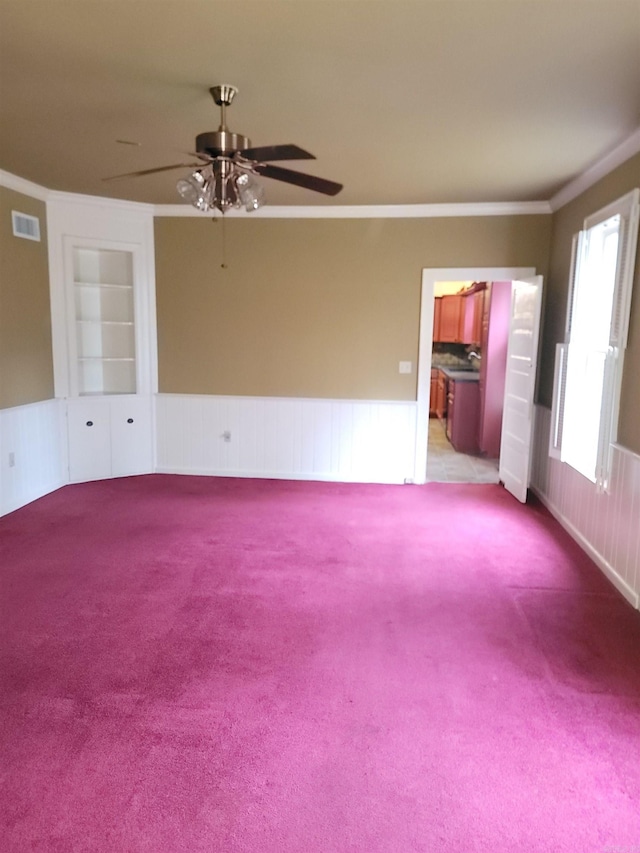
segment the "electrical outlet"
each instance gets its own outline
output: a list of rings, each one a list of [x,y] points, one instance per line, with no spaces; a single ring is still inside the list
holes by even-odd
[[[227,443],[231,441],[231,433],[229,430],[225,430],[222,434],[223,441],[227,442]]]
[[[15,467],[16,462],[15,461],[15,453],[13,452],[9,452],[8,459],[9,467]]]
[[[399,374],[412,374],[412,361],[399,361]]]

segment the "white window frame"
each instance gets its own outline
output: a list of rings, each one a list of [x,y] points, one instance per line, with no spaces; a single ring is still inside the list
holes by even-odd
[[[605,491],[609,489],[611,470],[611,449],[617,438],[621,385],[628,330],[637,243],[640,202],[640,188],[634,190],[586,218],[581,232],[573,238],[564,342],[557,344],[555,364],[551,427],[549,441],[549,456],[566,461],[562,452],[563,425],[566,391],[567,366],[577,282],[580,274],[580,263],[584,261],[584,249],[589,237],[589,231],[612,217],[619,215],[621,219],[619,233],[612,316],[609,335],[609,345],[606,357],[604,383],[601,401],[597,460],[593,479],[599,490]]]

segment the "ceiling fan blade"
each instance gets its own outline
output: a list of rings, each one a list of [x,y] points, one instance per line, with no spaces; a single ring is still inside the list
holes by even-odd
[[[316,159],[315,156],[293,144],[278,145],[248,148],[237,152],[243,157],[253,160],[263,161]]]
[[[130,177],[137,177],[166,171],[181,168],[192,168],[204,166],[203,165],[202,161],[197,163],[182,163],[138,171],[116,175],[104,178],[101,179],[104,181],[109,181],[127,178]]]
[[[267,164],[258,163],[253,166],[254,171],[263,176],[289,183],[295,185],[318,192],[333,196],[342,191],[343,185],[332,181],[280,167]]]

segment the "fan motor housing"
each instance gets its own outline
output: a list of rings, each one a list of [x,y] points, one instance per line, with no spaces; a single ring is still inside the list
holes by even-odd
[[[251,144],[250,139],[240,134],[224,130],[200,133],[196,138],[196,153],[204,153],[214,157],[228,155],[230,155],[239,150],[249,148]]]

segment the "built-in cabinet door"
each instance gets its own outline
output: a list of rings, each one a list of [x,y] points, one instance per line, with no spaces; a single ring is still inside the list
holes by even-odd
[[[112,466],[111,476],[125,476],[150,472],[153,468],[153,459],[151,403],[147,397],[124,396],[110,400],[110,414]]]
[[[69,474],[71,483],[111,477],[111,427],[109,402],[104,399],[84,399],[69,400],[67,409],[69,449]]]
[[[68,400],[69,467],[71,482],[76,482],[146,473],[153,471],[153,452],[151,398],[129,395],[106,398],[78,398]]]

